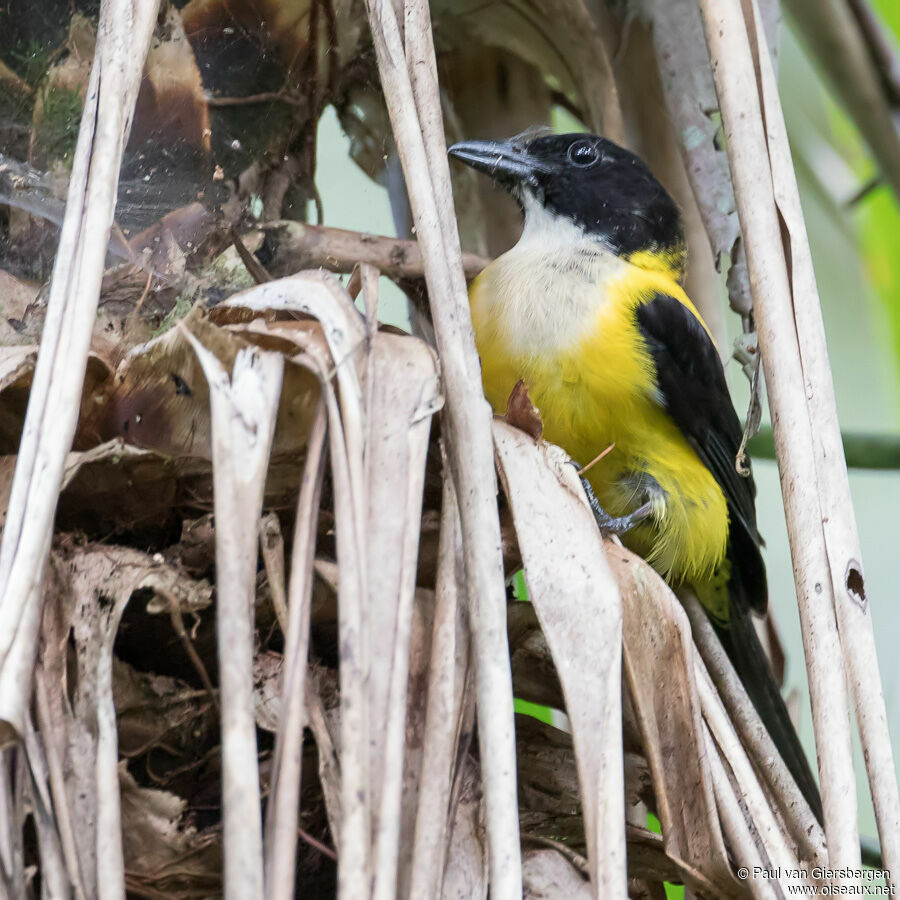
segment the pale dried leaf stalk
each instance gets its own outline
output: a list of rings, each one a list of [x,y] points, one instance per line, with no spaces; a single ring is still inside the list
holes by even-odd
[[[465,287],[442,133],[442,120],[433,53],[419,41],[413,71],[418,87],[413,89],[395,8],[389,0],[368,0],[367,7],[381,80],[402,164],[423,257],[437,345],[440,355],[447,410],[445,435],[459,504],[477,670],[479,727],[491,864],[491,891],[500,900],[518,900],[522,893],[516,790],[512,688],[505,624],[505,596],[490,428],[491,411],[484,397]],[[428,21],[420,8],[418,22]]]
[[[853,772],[846,684],[843,670],[833,662],[842,657],[834,610],[834,593],[821,518],[816,460],[793,311],[793,300],[781,237],[757,81],[745,20],[740,6],[725,0],[699,0],[727,139],[727,147],[754,299],[754,310],[773,423],[809,677],[830,866],[860,867],[855,778]]]
[[[6,737],[21,733],[40,616],[40,582],[49,546],[60,483],[78,418],[80,398],[106,254],[107,240],[114,212],[119,169],[158,5],[157,0],[106,0],[101,5],[97,44],[81,120],[40,349],[26,415],[0,553],[0,718],[7,723]]]
[[[800,856],[819,865],[826,865],[824,834],[773,742],[725,652],[706,613],[693,593],[685,591],[680,595],[690,620],[695,643],[726,707],[730,721],[738,732],[758,771],[762,773],[799,849]]]
[[[465,614],[465,589],[458,511],[452,480],[448,476],[444,478],[435,610],[428,683],[424,745],[412,858],[409,897],[424,900],[437,900],[440,895],[448,837],[451,788],[460,730],[469,647]]]
[[[303,741],[305,685],[308,662],[312,571],[320,495],[325,465],[325,446],[327,422],[324,402],[320,400],[311,431],[297,505],[288,596],[288,619],[285,631],[285,659],[281,692],[281,715],[276,742],[266,825],[266,897],[275,900],[290,900],[294,893],[297,834]]]
[[[771,868],[770,862],[761,852],[757,844],[724,763],[708,730],[704,730],[705,746],[723,832],[727,838],[730,849],[737,863],[752,872]],[[747,879],[744,883],[754,900],[779,900],[783,895],[775,881],[760,877]]]
[[[735,780],[740,786],[742,797],[768,859],[779,872],[788,873],[799,869],[799,862],[779,824],[744,749],[739,740],[708,674],[700,660],[695,657],[696,682],[705,721],[723,758],[731,769]],[[797,882],[804,883],[809,879],[797,877]]]
[[[340,698],[341,828],[338,838],[338,895],[339,899],[363,897],[371,884],[371,798],[368,762],[369,758],[370,722],[367,699],[368,650],[365,603],[366,591],[366,573],[363,567],[364,554],[358,550],[365,539],[364,532],[356,527],[357,519],[356,508],[366,501],[354,492],[351,473],[350,452],[344,437],[341,414],[331,383],[323,380],[323,393],[328,411],[331,470],[333,484],[338,568],[338,617],[341,648],[340,675]]]
[[[72,886],[77,880],[70,877],[61,844],[59,830],[49,786],[49,774],[41,741],[30,718],[26,722],[24,745],[30,772],[29,802],[32,809],[37,836],[42,884],[47,883],[47,896],[63,898],[71,896]]]
[[[215,355],[188,333],[209,385],[212,415],[217,591],[216,629],[220,679],[222,749],[224,894],[227,900],[250,900],[263,897],[263,858],[261,812],[253,695],[253,621],[258,525],[284,367],[284,356],[252,348],[239,350],[230,377]]]
[[[793,310],[811,428],[823,532],[833,587],[841,649],[858,727],[886,868],[900,878],[900,798],[882,687],[879,674],[872,621],[863,576],[861,549],[845,460],[823,322],[810,249],[774,72],[767,54],[763,50],[758,59],[775,199],[789,238]],[[757,46],[765,47],[758,6],[753,4]]]
[[[368,536],[370,554],[367,604],[371,621],[378,626],[371,629],[369,688],[372,720],[375,724],[370,745],[370,764],[373,806],[373,840],[375,876],[373,899],[392,900],[396,895],[400,845],[410,643],[426,457],[432,416],[441,406],[436,357],[423,341],[378,333],[372,337],[369,369],[371,405],[368,410],[367,468]]]
[[[272,604],[283,633],[287,633],[288,623],[288,614],[286,593],[284,542],[277,513],[271,512],[261,517],[259,525],[259,540]]]

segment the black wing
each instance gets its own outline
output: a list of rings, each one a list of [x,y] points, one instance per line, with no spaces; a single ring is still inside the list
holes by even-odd
[[[821,799],[809,765],[752,622],[750,610],[765,613],[767,602],[765,571],[760,552],[761,539],[756,528],[755,487],[752,476],[742,477],[733,466],[743,431],[733,407],[718,354],[706,330],[688,308],[671,296],[660,294],[637,310],[637,322],[656,366],[658,386],[667,411],[725,492],[730,514],[728,558],[731,564],[729,592],[731,606],[728,627],[715,626],[725,649],[749,695],[792,774],[819,821],[823,821]]]
[[[740,445],[742,429],[727,387],[724,370],[715,347],[701,322],[685,305],[669,295],[657,294],[653,299],[637,308],[637,322],[656,367],[658,385],[665,408],[725,493],[730,513],[730,556],[739,569],[732,577],[740,581],[745,600],[751,608],[764,612],[766,607],[765,575],[759,548],[762,543],[756,524],[755,499],[756,491],[752,476],[743,477],[735,470],[735,461]]]

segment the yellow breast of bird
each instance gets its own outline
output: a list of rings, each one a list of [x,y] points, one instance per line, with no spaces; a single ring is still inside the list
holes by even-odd
[[[636,322],[635,309],[661,292],[675,297],[697,313],[677,282],[666,273],[639,268],[594,245],[566,249],[566,253],[525,240],[487,267],[471,286],[470,301],[486,396],[497,413],[503,413],[514,384],[522,378],[542,418],[545,439],[563,447],[579,463],[586,464],[612,443],[615,448],[591,469],[588,476],[603,508],[613,515],[624,515],[649,499],[653,504],[653,518],[630,532],[622,539],[673,581],[701,581],[716,577],[725,556],[728,532],[727,504],[722,490],[668,414],[657,386],[655,366]]]

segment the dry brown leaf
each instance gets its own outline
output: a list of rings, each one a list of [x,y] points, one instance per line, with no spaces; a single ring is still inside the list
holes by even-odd
[[[152,140],[178,150],[185,146],[208,153],[211,147],[211,132],[209,111],[200,71],[185,32],[180,13],[175,7],[170,6],[158,26],[148,52],[143,79],[135,108],[131,139],[132,145],[137,146]]]
[[[611,68],[607,41],[612,35],[601,33],[601,29],[582,0],[543,0],[534,4],[512,0],[502,4],[457,3],[445,2],[436,6],[434,16],[450,34],[457,31],[457,44],[473,43],[490,49],[499,47],[533,65],[546,77],[556,79],[565,94],[572,95],[590,127],[621,142],[624,136],[616,86]]]
[[[732,876],[722,836],[707,758],[699,698],[694,677],[694,648],[686,614],[670,589],[643,560],[618,545],[606,542],[606,554],[622,594],[624,669],[642,736],[643,750],[650,768],[667,853],[681,869],[695,874],[695,887],[703,888],[704,897],[740,897],[744,892]]]
[[[624,796],[621,724],[621,609],[618,588],[605,561],[602,541],[576,475],[560,448],[536,442],[507,424],[495,419],[494,434],[500,472],[517,531],[529,596],[549,645],[564,692],[576,750],[594,897],[623,895],[626,889],[626,864],[624,854]]]
[[[281,718],[281,682],[283,677],[284,659],[281,654],[270,651],[255,653],[253,663],[253,698],[256,724],[258,728],[274,734],[278,734]]]
[[[29,163],[44,170],[59,169],[62,173],[72,166],[71,145],[78,128],[78,116],[73,120],[64,118],[62,128],[70,140],[61,140],[57,132],[60,127],[45,110],[54,108],[54,103],[65,103],[71,94],[83,101],[87,89],[95,49],[96,35],[96,26],[83,14],[76,12],[71,17],[65,44],[66,54],[63,60],[51,66],[37,95],[33,113],[28,159]],[[64,196],[66,176],[62,176],[57,186],[59,196]]]
[[[172,897],[206,895],[217,895],[221,890],[221,853],[216,834],[201,834],[187,821],[188,805],[183,799],[169,792],[140,787],[122,763],[119,767],[121,797],[124,857],[127,888],[136,894],[153,891]]]
[[[471,756],[467,756],[458,777],[460,782],[458,800],[454,809],[448,839],[448,847],[440,896],[441,900],[488,900],[488,857],[486,841],[482,792],[479,782],[479,774],[477,765]]]
[[[580,871],[560,853],[552,849],[529,850],[522,855],[524,900],[559,900],[564,897],[568,900],[590,900],[594,895],[591,890],[589,882]]]
[[[519,378],[508,398],[505,419],[510,425],[523,431],[535,440],[539,440],[542,436],[543,426],[539,410],[532,404],[525,382]]]
[[[183,329],[174,328],[161,336],[132,349],[118,367],[114,377],[94,401],[93,406],[80,423],[77,441],[81,447],[119,436],[130,444],[179,458],[188,457],[211,459],[210,407],[205,377]],[[300,367],[289,367],[279,405],[278,420],[273,452],[281,456],[301,453],[305,447],[319,391],[315,377]],[[198,315],[184,321],[191,333],[216,355],[222,365],[230,370],[238,352],[249,345],[240,335],[212,325]]]
[[[571,735],[526,715],[518,714],[516,720],[517,755],[519,786],[519,803],[521,813],[540,812],[555,815],[570,815],[581,807],[579,784]]]
[[[0,393],[3,399],[0,408],[0,452],[11,454],[17,452],[31,389],[34,368],[37,358],[37,347],[30,345],[16,346],[0,346]],[[88,356],[84,385],[81,400],[81,414],[86,415],[96,401],[96,397],[110,374],[110,367],[104,355],[92,352]]]
[[[153,588],[170,568],[135,550],[108,546],[90,545],[80,548],[64,547],[54,557],[56,573],[65,580],[65,587],[45,608],[38,678],[47,697],[47,716],[41,726],[52,724],[56,758],[66,760],[64,783],[52,783],[55,806],[66,805],[72,821],[78,823],[74,833],[78,862],[88,896],[94,896],[100,878],[113,885],[124,881],[116,719],[113,686],[113,645],[121,615],[132,594],[140,588]],[[67,652],[70,630],[75,649],[76,679],[71,685],[71,706],[67,694]]]
[[[7,347],[17,344],[32,343],[37,337],[28,326],[26,320],[28,307],[37,300],[41,286],[27,283],[0,269],[0,347]]]
[[[113,694],[117,718],[119,749],[120,756],[128,758],[144,754],[154,747],[163,744],[189,759],[217,727],[212,704],[204,699],[206,691],[195,689],[174,678],[140,671],[116,658],[113,661]]]

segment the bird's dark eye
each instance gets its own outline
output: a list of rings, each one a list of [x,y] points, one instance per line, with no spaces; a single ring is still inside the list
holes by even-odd
[[[600,159],[600,151],[596,144],[586,141],[577,141],[570,146],[567,153],[568,162],[576,166],[586,168],[595,164]]]

